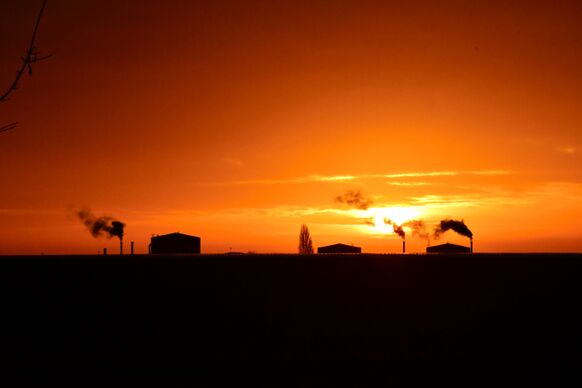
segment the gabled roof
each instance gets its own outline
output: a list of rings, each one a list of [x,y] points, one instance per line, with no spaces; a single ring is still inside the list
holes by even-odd
[[[453,244],[446,242],[448,243],[438,245],[434,245],[429,247],[427,247],[426,251],[429,252],[470,252],[470,247],[462,246],[464,245]]]
[[[318,247],[317,252],[320,253],[361,253],[361,248],[355,246],[338,243],[338,244],[329,245],[329,246]]]
[[[457,244],[453,244],[448,242],[447,243],[436,245],[432,245],[431,248],[440,247],[463,247],[467,248],[465,246]]]
[[[326,246],[318,247],[321,248],[360,248],[355,246],[339,243],[336,244],[334,244]]]

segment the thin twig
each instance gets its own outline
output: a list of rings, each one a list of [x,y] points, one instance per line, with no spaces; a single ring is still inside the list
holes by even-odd
[[[13,129],[17,126],[18,122],[14,122],[0,127],[0,133],[5,132],[6,132]]]
[[[16,89],[19,81],[22,75],[28,67],[30,73],[31,71],[31,64],[35,63],[43,59],[45,59],[49,56],[41,57],[37,57],[37,53],[35,51],[35,47],[34,45],[38,30],[39,24],[47,2],[47,0],[43,0],[35,25],[30,44],[28,48],[26,57],[23,59],[23,63],[20,69],[19,69],[13,82],[2,96],[0,96],[0,101],[6,101],[11,93]]]

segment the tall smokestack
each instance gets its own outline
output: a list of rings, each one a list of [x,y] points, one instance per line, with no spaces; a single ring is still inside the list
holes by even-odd
[[[402,253],[405,253],[405,241],[406,233],[404,230],[403,225],[399,225],[387,218],[384,218],[384,223],[388,225],[392,225],[393,229],[393,232],[399,236],[402,240],[403,244]]]
[[[134,255],[134,243],[135,242],[131,241],[131,255]]]
[[[122,238],[119,238],[120,244],[120,255],[123,255],[123,242]]]
[[[106,256],[107,256],[107,248],[104,248],[103,251],[103,255]]]
[[[472,255],[473,251],[473,239],[471,236],[470,241],[470,252]]]

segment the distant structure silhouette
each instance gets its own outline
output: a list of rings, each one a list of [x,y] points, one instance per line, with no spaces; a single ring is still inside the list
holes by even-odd
[[[175,232],[170,234],[153,236],[151,239],[150,248],[150,254],[201,254],[201,241],[200,237]]]
[[[361,247],[357,247],[355,246],[338,243],[332,245],[320,247],[317,250],[318,254],[361,254]]]
[[[298,253],[301,254],[312,254],[314,253],[313,248],[313,244],[307,225],[303,224],[300,229],[299,242]]]
[[[432,246],[426,248],[426,254],[440,254],[461,253],[472,253],[472,248],[460,245],[448,243]]]

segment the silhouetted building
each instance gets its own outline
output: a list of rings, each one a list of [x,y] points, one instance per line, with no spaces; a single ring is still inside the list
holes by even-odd
[[[438,254],[443,253],[449,254],[450,253],[471,253],[471,248],[460,245],[448,243],[444,243],[446,244],[437,245],[426,248],[426,253],[434,253]]]
[[[151,237],[150,250],[150,254],[200,254],[201,238],[180,233],[172,233],[170,234],[155,236]]]
[[[339,243],[335,244],[318,248],[317,251],[318,254],[360,254],[362,248],[349,245]]]

